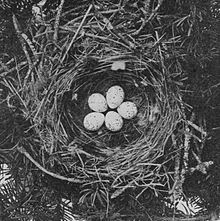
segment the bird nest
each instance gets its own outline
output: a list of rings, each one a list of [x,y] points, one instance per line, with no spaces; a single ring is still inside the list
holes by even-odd
[[[48,154],[47,161],[53,156],[59,157],[60,171],[55,172],[63,175],[68,174],[69,177],[74,177],[77,183],[100,182],[107,182],[113,191],[111,197],[114,198],[129,187],[137,185],[145,185],[154,188],[161,175],[161,165],[158,160],[164,153],[165,145],[175,129],[180,117],[179,106],[174,94],[168,92],[163,80],[163,74],[158,70],[150,70],[148,63],[144,64],[134,57],[121,56],[98,61],[91,58],[89,62],[85,61],[80,64],[76,64],[72,67],[61,69],[55,79],[49,84],[46,95],[42,98],[44,103],[34,120],[36,125],[35,132],[39,138],[40,146],[44,148],[40,154]],[[124,124],[121,130],[117,132],[111,132],[103,126],[97,131],[87,131],[83,125],[83,119],[91,111],[88,105],[88,97],[92,94],[97,92],[105,95],[108,89],[114,85],[120,85],[125,90],[125,99],[134,102],[138,108],[138,112],[137,116],[130,120],[124,120]],[[91,70],[88,67],[90,62],[97,63]],[[46,165],[51,169],[53,171],[53,166]]]
[[[17,68],[22,74],[18,84],[11,88],[20,103],[25,117],[30,123],[30,136],[21,141],[24,149],[20,149],[39,169],[51,176],[78,185],[79,191],[75,197],[81,203],[91,201],[91,204],[96,204],[96,199],[108,206],[109,200],[117,197],[123,193],[126,189],[138,187],[145,190],[149,188],[157,192],[160,188],[168,183],[170,178],[163,166],[165,162],[162,158],[168,141],[182,118],[182,111],[180,105],[180,95],[176,86],[170,79],[169,72],[164,63],[165,56],[158,45],[157,39],[152,43],[153,36],[143,35],[135,37],[136,43],[126,35],[125,28],[122,24],[126,21],[131,23],[131,32],[134,14],[124,13],[123,21],[115,19],[116,23],[111,23],[110,18],[114,16],[121,18],[116,9],[108,10],[94,8],[90,5],[83,16],[70,12],[59,15],[55,22],[54,29],[50,26],[55,20],[40,22],[39,27],[32,29],[32,41],[26,36],[25,43],[30,48],[23,47],[27,57],[26,70],[23,63]],[[111,132],[103,126],[98,131],[92,132],[87,131],[83,125],[83,118],[91,111],[88,106],[88,97],[93,93],[97,92],[105,95],[107,90],[114,85],[119,85],[125,90],[125,99],[136,104],[138,111],[137,116],[130,120],[124,120],[124,124],[121,130],[117,132]],[[168,48],[170,43],[167,39],[164,43]],[[18,22],[14,16],[14,23]],[[146,52],[142,50],[146,47]],[[32,53],[32,57],[27,56]],[[92,185],[96,185],[95,190]]]

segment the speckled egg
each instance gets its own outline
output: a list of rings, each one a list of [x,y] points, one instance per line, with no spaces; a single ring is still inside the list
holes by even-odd
[[[138,110],[137,111],[137,107],[133,102],[127,101],[128,102],[123,102],[117,109],[118,112],[120,116],[121,116],[125,119],[130,119],[134,118],[137,114]]]
[[[106,94],[106,98],[108,106],[112,109],[115,109],[116,108],[123,102],[125,95],[123,88],[117,85],[110,87],[107,92]]]
[[[90,131],[97,131],[103,124],[105,120],[105,118],[104,114],[96,112],[92,112],[92,113],[87,114],[84,118],[83,124],[86,129]]]
[[[108,108],[107,103],[105,98],[102,94],[98,93],[93,93],[93,94],[89,96],[88,100],[88,104],[91,110],[98,112],[105,112],[107,109]]]
[[[105,124],[107,129],[114,132],[118,131],[122,128],[123,124],[123,120],[122,118],[117,112],[113,111],[110,111],[106,114],[105,119]]]

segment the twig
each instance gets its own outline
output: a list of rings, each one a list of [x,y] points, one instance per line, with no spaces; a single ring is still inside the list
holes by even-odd
[[[183,167],[180,174],[180,183],[183,184],[185,180],[185,176],[188,170],[188,164],[189,154],[190,144],[190,140],[191,136],[189,127],[188,126],[187,124],[185,127],[185,135],[184,146],[183,150],[184,148],[183,163]]]
[[[80,31],[89,13],[93,6],[91,3],[87,11],[80,24],[77,30],[70,43],[68,47],[61,60],[61,65],[65,59],[65,58],[69,51],[72,46],[72,45]]]
[[[26,34],[22,33],[21,36],[26,42],[31,50],[31,51],[35,58],[36,61],[37,58],[37,52],[35,46],[34,46],[32,41],[30,40]]]
[[[135,44],[132,42],[124,38],[123,35],[116,30],[108,19],[103,16],[102,16],[107,28],[111,34],[112,34],[123,41],[126,45],[124,46],[130,50],[135,48]]]
[[[207,162],[203,162],[199,163],[196,167],[191,167],[189,170],[190,173],[192,173],[196,171],[199,171],[204,174],[207,174],[207,170],[209,167],[210,166],[214,164],[214,162],[212,161],[205,161]]]
[[[196,155],[197,154],[193,151],[192,150],[193,155],[198,163],[196,167],[192,167],[188,170],[192,173],[197,170],[204,174],[208,173],[207,172],[207,170],[209,166],[214,164],[214,162],[212,161],[208,161],[202,162],[201,157]]]
[[[54,34],[53,39],[56,43],[58,36],[58,34],[60,19],[63,7],[65,0],[61,0],[60,4],[58,8],[57,14],[55,19],[54,30]]]
[[[21,153],[24,154],[26,158],[27,158],[38,168],[45,173],[53,177],[64,181],[78,183],[83,183],[86,182],[75,178],[70,178],[62,176],[63,175],[56,174],[47,170],[42,166],[35,160],[34,160],[28,152],[23,147],[19,146],[18,148],[17,146],[17,150]]]
[[[0,77],[5,77],[12,72],[16,70],[19,71],[19,67],[21,70],[22,66],[24,66],[28,64],[28,62],[26,61],[24,61],[18,64],[14,67],[10,69],[9,70],[4,72],[0,74]],[[38,61],[35,61],[33,64],[34,67],[36,65]],[[2,70],[1,68],[0,71]]]
[[[184,144],[184,154],[183,158],[184,162],[183,161],[184,165],[184,167],[187,171],[188,167],[188,158],[190,146],[190,142],[191,134],[188,132],[190,132],[190,128],[189,130],[188,126],[186,126],[186,130]]]
[[[177,154],[175,158],[175,163],[174,180],[174,184],[172,188],[169,192],[169,194],[172,194],[174,202],[178,199],[182,192],[182,184],[183,184],[181,179],[180,178],[180,159],[181,161],[180,155],[180,151],[178,149],[176,139],[174,134],[171,136],[174,148],[177,152]]]
[[[20,26],[17,19],[15,15],[13,13],[13,23],[19,39],[22,46],[22,48],[25,54],[28,64],[28,70],[26,75],[24,79],[24,84],[23,84],[25,87],[28,77],[29,79],[29,77],[31,73],[32,69],[34,66],[31,60],[29,53],[28,53],[25,41],[20,30]]]
[[[22,46],[22,48],[24,52],[27,59],[28,65],[29,65],[29,69],[33,68],[32,67],[32,62],[28,52],[27,49],[25,42],[25,41],[22,36],[22,33],[21,33],[18,21],[15,15],[13,13],[13,23],[17,34],[19,39]]]
[[[146,18],[147,16],[147,12],[145,11],[144,10],[145,18],[142,20],[142,23],[139,29],[130,35],[132,35],[132,36],[140,34],[140,33],[149,21],[152,20],[152,19],[155,15],[159,9],[162,4],[164,0],[159,0],[157,5],[156,7],[152,12],[148,19]]]
[[[0,60],[0,64],[2,68],[1,69],[5,70],[7,73],[9,70],[6,64],[5,64],[1,61]]]
[[[14,87],[12,83],[11,83],[5,79],[4,78],[5,85],[9,88],[12,93],[12,94],[16,94],[16,95],[22,103],[26,111],[28,110],[27,106],[25,102],[19,94],[15,87]]]
[[[121,188],[117,190],[111,195],[111,199],[113,199],[117,197],[123,193],[127,188],[131,188],[133,183],[134,183],[133,179],[132,181],[128,183],[128,184]]]
[[[205,136],[207,136],[207,132],[206,132],[200,127],[190,121],[187,121],[188,124],[198,131]]]
[[[212,89],[216,89],[216,88],[220,87],[220,82],[216,84],[211,86],[211,87],[204,91],[203,93],[207,93],[208,92],[212,93]]]

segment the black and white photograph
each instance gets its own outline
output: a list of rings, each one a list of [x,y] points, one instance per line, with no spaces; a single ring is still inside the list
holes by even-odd
[[[0,221],[220,221],[220,0],[0,0]]]

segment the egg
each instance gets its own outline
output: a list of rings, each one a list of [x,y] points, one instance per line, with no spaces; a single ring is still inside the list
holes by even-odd
[[[128,102],[123,102],[117,109],[118,112],[120,116],[124,118],[125,119],[130,119],[134,118],[137,114],[138,110],[137,111],[137,107],[133,102],[127,101]]]
[[[116,108],[123,102],[125,95],[123,88],[117,85],[110,87],[106,93],[106,98],[108,106],[112,109],[115,109]]]
[[[123,120],[122,118],[117,112],[113,111],[110,111],[106,114],[105,119],[105,125],[107,129],[114,132],[118,131],[122,128],[123,124]]]
[[[87,130],[92,131],[97,131],[103,124],[105,120],[105,118],[104,114],[96,112],[93,112],[88,114],[84,117],[83,124],[84,126]]]
[[[88,100],[88,104],[91,110],[98,112],[105,112],[107,109],[108,108],[107,103],[105,98],[102,94],[98,93],[93,93],[93,94],[89,96]]]

